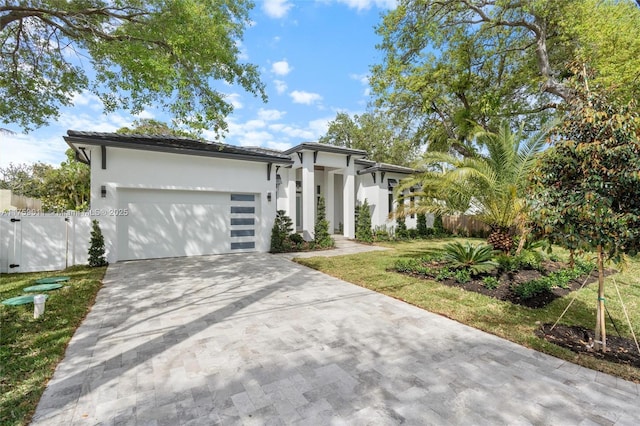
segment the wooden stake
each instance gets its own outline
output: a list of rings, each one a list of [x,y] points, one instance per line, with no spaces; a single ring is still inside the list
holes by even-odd
[[[597,315],[594,348],[597,350],[606,351],[606,330],[605,315],[604,300],[605,302],[604,293],[604,263],[602,246],[598,244],[597,249],[598,260],[597,258],[598,268],[598,284]]]

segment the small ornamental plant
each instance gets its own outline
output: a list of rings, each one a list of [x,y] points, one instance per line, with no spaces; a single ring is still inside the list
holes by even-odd
[[[105,257],[105,247],[104,238],[101,229],[97,220],[92,220],[92,228],[90,240],[90,247],[88,253],[89,257],[88,262],[90,267],[98,267],[107,266],[108,264]]]

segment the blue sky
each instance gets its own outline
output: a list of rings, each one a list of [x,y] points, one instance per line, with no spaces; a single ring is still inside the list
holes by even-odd
[[[370,66],[381,61],[382,53],[374,49],[379,40],[374,31],[383,13],[395,5],[395,0],[256,0],[256,5],[251,14],[253,25],[247,29],[241,46],[242,60],[258,65],[270,100],[266,103],[237,87],[221,86],[235,107],[234,113],[228,117],[229,131],[224,142],[236,145],[257,146],[284,149],[305,141],[315,141],[326,132],[327,123],[335,118],[337,112],[356,114],[365,111],[369,97],[368,75]],[[150,118],[170,122],[170,117],[151,106],[136,117],[122,110],[108,115],[102,114],[102,103],[91,93],[79,93],[74,96],[74,107],[62,109],[60,118],[49,125],[26,134],[10,135],[0,134],[0,168],[11,163],[30,163],[39,161],[56,165],[65,159],[64,154],[67,147],[62,138],[68,129],[109,132],[130,124],[137,118]],[[19,131],[18,126],[2,125],[10,130]],[[205,132],[204,138],[213,138],[212,134]]]

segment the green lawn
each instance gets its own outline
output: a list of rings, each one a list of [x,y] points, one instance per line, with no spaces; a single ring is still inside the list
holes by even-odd
[[[0,301],[23,294],[22,288],[33,285],[36,279],[58,275],[70,276],[70,280],[63,288],[49,292],[44,316],[37,319],[33,319],[33,304],[14,306],[0,305],[0,425],[19,425],[28,424],[48,381],[52,376],[56,366],[62,358],[69,340],[93,304],[105,272],[107,268],[73,267],[63,271],[0,275]]]
[[[640,383],[640,369],[616,364],[579,355],[536,337],[533,331],[542,323],[554,323],[572,298],[577,294],[577,298],[561,322],[568,325],[581,325],[588,328],[595,328],[596,314],[597,284],[593,283],[540,309],[533,309],[497,300],[490,297],[389,271],[397,259],[422,255],[454,240],[450,239],[430,240],[383,244],[392,250],[370,252],[339,257],[295,259],[300,263],[333,276],[393,297],[523,345],[593,369],[616,375]],[[636,333],[640,332],[640,276],[640,257],[631,258],[626,271],[607,277],[605,288],[607,306],[623,337],[632,337],[611,278],[615,278]],[[608,320],[607,335],[615,335],[615,330]],[[563,250],[553,250],[562,257],[567,255]],[[469,240],[479,242],[484,240]]]

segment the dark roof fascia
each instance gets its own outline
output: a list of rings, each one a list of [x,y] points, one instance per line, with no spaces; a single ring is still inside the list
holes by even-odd
[[[409,175],[417,172],[417,170],[405,167],[399,166],[383,163],[376,163],[371,166],[357,171],[357,174],[360,175],[368,173],[372,173],[378,171],[393,173],[405,174]]]
[[[264,154],[260,154],[254,151],[238,152],[225,152],[226,145],[220,145],[221,149],[197,149],[197,147],[188,147],[172,145],[166,140],[163,144],[161,140],[155,139],[160,145],[145,143],[146,138],[127,141],[121,140],[121,141],[110,139],[107,134],[83,135],[75,133],[64,136],[65,141],[77,152],[78,151],[73,144],[101,145],[118,148],[143,150],[148,151],[200,156],[269,163],[288,164],[293,164],[292,160],[283,156],[279,156]],[[218,146],[199,142],[205,147],[216,147]],[[153,137],[148,137],[149,141],[154,141]],[[235,147],[233,149],[240,151],[242,150]]]
[[[361,155],[366,157],[369,154],[365,151],[361,150],[341,147],[322,143],[312,142],[305,142],[287,150],[282,153],[287,154],[291,154],[296,152],[305,150],[316,151],[321,151],[325,152],[341,154],[350,155]]]

